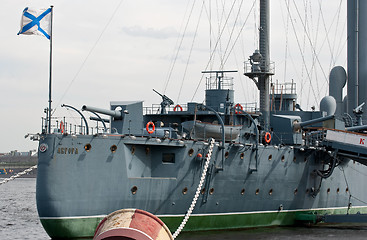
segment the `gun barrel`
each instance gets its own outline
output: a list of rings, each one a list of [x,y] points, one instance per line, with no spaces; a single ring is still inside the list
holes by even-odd
[[[295,123],[293,127],[295,131],[299,130],[304,127],[307,126],[317,123],[323,122],[334,118],[336,116],[332,115],[329,115],[329,116],[318,118],[302,122],[299,123]]]
[[[95,121],[102,121],[106,123],[109,123],[111,121],[108,119],[102,119],[95,117],[91,117],[88,119]]]
[[[159,93],[159,92],[154,89],[153,90],[153,91],[162,97],[163,97],[163,95]]]
[[[356,126],[348,127],[345,129],[348,131],[354,131],[365,130],[367,129],[367,125],[360,125]]]
[[[110,110],[98,108],[84,105],[82,108],[83,111],[86,111],[95,112],[111,116],[116,118],[120,118],[122,116],[121,111],[115,110]]]
[[[308,126],[313,124],[326,121],[334,118],[334,115],[329,115],[329,116],[318,118],[307,121],[302,122],[300,123],[300,127]]]

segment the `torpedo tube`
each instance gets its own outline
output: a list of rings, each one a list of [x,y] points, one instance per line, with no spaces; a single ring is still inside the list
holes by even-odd
[[[168,228],[159,218],[152,214],[148,212],[138,209],[123,209],[114,212],[105,217],[99,224],[95,232],[93,240],[132,240],[173,240],[171,233]]]

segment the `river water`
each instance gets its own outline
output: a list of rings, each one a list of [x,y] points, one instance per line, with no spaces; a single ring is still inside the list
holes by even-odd
[[[50,240],[47,234],[42,227],[37,214],[35,199],[35,194],[36,178],[19,178],[0,186],[0,240],[29,239]],[[234,231],[217,231],[193,233],[183,233],[176,239],[184,240],[225,239],[229,240],[246,239],[283,240],[304,239],[308,240],[325,239],[341,240],[344,239],[367,239],[367,225],[340,226],[336,227],[328,226],[280,228],[264,228],[248,230]]]

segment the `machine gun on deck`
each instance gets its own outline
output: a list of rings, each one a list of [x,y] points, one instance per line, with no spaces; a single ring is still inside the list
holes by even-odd
[[[166,111],[166,107],[174,104],[173,100],[172,100],[168,97],[165,95],[163,95],[158,92],[154,89],[152,90],[162,97],[162,102],[160,103],[161,107],[161,114],[165,114],[167,113]]]

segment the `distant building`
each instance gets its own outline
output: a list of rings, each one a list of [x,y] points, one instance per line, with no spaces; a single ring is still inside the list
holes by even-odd
[[[3,156],[9,156],[13,157],[20,156],[37,156],[38,151],[34,149],[32,150],[31,150],[27,152],[18,152],[18,150],[13,150],[7,153],[0,153],[0,157]]]

